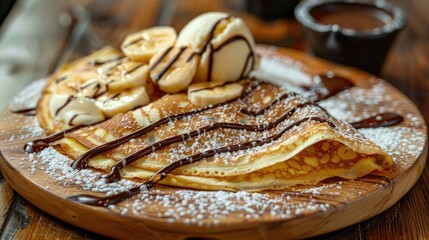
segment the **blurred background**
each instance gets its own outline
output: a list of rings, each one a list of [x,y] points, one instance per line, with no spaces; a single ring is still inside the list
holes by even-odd
[[[304,49],[300,39],[300,26],[293,18],[294,7],[298,4],[299,0],[254,0],[250,1],[240,0],[213,0],[209,1],[191,0],[79,0],[67,1],[45,0],[0,0],[0,19],[2,23],[0,27],[0,82],[3,89],[9,89],[6,91],[0,90],[0,110],[3,110],[10,98],[31,81],[46,76],[67,61],[77,58],[103,46],[108,45],[118,46],[128,34],[153,25],[171,25],[179,31],[189,20],[202,13],[210,11],[224,11],[243,18],[250,28],[258,43]]]

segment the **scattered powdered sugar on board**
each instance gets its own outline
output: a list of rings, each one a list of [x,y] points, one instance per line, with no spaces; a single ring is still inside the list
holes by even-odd
[[[254,193],[242,191],[237,192],[219,191],[178,190],[171,194],[166,194],[161,190],[153,190],[141,194],[134,204],[128,206],[127,212],[130,211],[137,215],[144,214],[151,215],[162,218],[167,218],[169,222],[174,222],[181,219],[185,224],[196,223],[203,225],[217,224],[222,219],[226,218],[231,215],[241,219],[258,219],[268,214],[274,218],[284,219],[310,212],[319,211],[328,211],[330,208],[330,204],[317,202],[310,198],[308,201],[293,201],[294,196],[287,193],[283,193],[276,196],[266,193]],[[150,211],[157,205],[156,209],[164,208],[164,211]],[[121,208],[120,206],[110,205],[111,209]],[[121,209],[122,214],[126,212]]]
[[[33,117],[27,117],[19,115],[15,117],[10,117],[12,122],[13,121],[17,123],[15,124],[21,124],[24,126],[16,132],[12,134],[6,139],[5,138],[5,142],[12,143],[17,140],[23,140],[34,137],[38,137],[44,135],[44,130],[40,127],[38,123],[37,118]]]
[[[72,185],[79,185],[84,190],[90,190],[94,192],[103,192],[108,195],[120,192],[125,191],[135,185],[135,183],[127,180],[123,180],[113,183],[105,183],[105,180],[102,178],[100,173],[88,169],[80,170],[76,170],[70,167],[71,160],[51,147],[48,147],[40,152],[28,154],[30,160],[31,159],[33,164],[32,169],[43,167],[45,172],[53,179],[65,186]]]
[[[40,79],[32,82],[15,96],[10,103],[9,108],[12,109],[19,109],[36,107],[37,102],[41,95],[42,90],[46,83],[46,79]]]
[[[387,112],[389,111],[396,112],[397,107],[400,103],[398,101],[394,101],[387,91],[386,85],[380,82],[377,82],[369,88],[364,89],[356,87],[351,88],[341,92],[332,97],[319,102],[319,105],[328,110],[329,113],[334,117],[341,120],[352,122],[371,117],[376,113]]]
[[[415,144],[418,143],[424,143],[426,140],[426,136],[425,132],[418,131],[414,129],[405,127],[397,126],[386,128],[380,128],[360,129],[359,131],[368,138],[376,143],[385,150],[388,154],[392,156],[395,164],[400,164],[406,166],[412,164],[411,160],[416,158],[421,154],[423,150],[424,144]]]
[[[277,56],[272,58],[262,57],[260,64],[260,69],[252,73],[252,76],[258,79],[270,82],[283,88],[289,91],[302,92],[302,89],[296,86],[305,85],[312,85],[312,77],[300,70],[300,66],[298,62],[286,57],[281,57]]]
[[[222,219],[226,218],[232,214],[240,218],[247,219],[258,219],[263,216],[268,214],[274,217],[284,219],[315,211],[328,211],[331,207],[329,203],[317,202],[311,198],[307,201],[290,201],[293,196],[286,192],[276,196],[266,193],[254,193],[242,191],[237,192],[217,191],[178,190],[173,193],[167,194],[161,190],[155,189],[148,192],[141,193],[137,199],[134,199],[132,204],[126,204],[125,207],[120,205],[110,205],[109,209],[118,209],[122,215],[132,214],[139,215],[143,214],[154,215],[151,211],[156,206],[165,208],[165,210],[156,212],[156,217],[167,218],[169,222],[175,222],[179,220],[189,224],[194,223],[201,225],[207,225],[216,224]],[[84,190],[89,190],[95,192],[102,192],[108,195],[125,191],[131,187],[136,186],[134,182],[126,180],[121,180],[115,183],[107,183],[101,178],[101,174],[88,169],[85,169],[80,171],[72,169],[69,165],[71,160],[60,153],[50,146],[39,153],[26,154],[29,158],[25,160],[31,164],[31,172],[42,170],[54,180],[58,182],[61,186],[79,186]],[[317,195],[319,192],[316,187],[313,194]],[[208,222],[202,221],[204,219],[211,219]],[[312,192],[311,187],[307,191]],[[325,189],[328,187],[319,187]]]

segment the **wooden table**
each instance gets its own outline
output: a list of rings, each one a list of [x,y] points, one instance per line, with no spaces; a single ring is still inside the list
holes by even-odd
[[[127,34],[143,28],[155,25],[172,25],[179,31],[186,22],[202,12],[217,10],[226,11],[244,18],[253,32],[257,42],[290,47],[305,50],[305,44],[301,38],[299,25],[293,20],[279,20],[267,23],[244,11],[243,1],[238,0],[234,1],[218,0],[209,1],[189,0],[137,0],[121,1],[109,0],[97,1],[81,0],[77,1],[33,0],[19,0],[15,5],[0,30],[0,111],[5,108],[9,99],[30,82],[36,79],[44,77],[66,61],[86,54],[92,50],[107,44],[118,46]],[[408,95],[421,110],[426,119],[429,119],[429,17],[429,3],[425,0],[390,0],[408,13],[408,26],[400,35],[386,62],[381,77],[387,80]],[[407,195],[387,211],[362,223],[318,237],[318,239],[416,239],[429,238],[429,167],[426,166],[420,179]],[[83,230],[63,222],[39,210],[27,202],[12,190],[0,174],[0,239],[103,239],[104,237]]]

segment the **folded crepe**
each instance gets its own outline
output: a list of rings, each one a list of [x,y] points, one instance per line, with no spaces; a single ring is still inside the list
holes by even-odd
[[[327,178],[336,177],[351,179],[363,176],[375,170],[383,170],[393,165],[392,158],[376,144],[367,139],[349,124],[334,118],[316,104],[297,94],[291,94],[269,83],[260,83],[248,80],[241,83],[245,92],[240,98],[214,106],[200,107],[193,105],[183,93],[167,95],[143,107],[116,116],[99,124],[82,128],[66,133],[65,137],[53,143],[57,150],[70,157],[76,168],[88,167],[108,174],[106,180],[115,180],[122,178],[145,181],[162,169],[168,169],[162,179],[161,184],[187,188],[211,190],[258,190],[279,189],[301,184],[313,184]]]

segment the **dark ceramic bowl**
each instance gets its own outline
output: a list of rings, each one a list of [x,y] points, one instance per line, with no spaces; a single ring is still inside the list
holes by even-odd
[[[267,21],[275,20],[279,18],[293,18],[294,14],[294,10],[296,6],[299,2],[299,0],[248,0],[243,2],[246,10],[247,11],[258,16]]]
[[[295,15],[297,19],[303,27],[304,33],[311,52],[317,56],[339,63],[357,67],[377,75],[380,71],[389,50],[398,32],[403,29],[406,23],[405,15],[402,10],[389,3],[382,1],[356,0],[308,0],[300,3],[295,10]],[[332,20],[328,23],[320,17],[324,14],[337,14],[337,11],[351,11],[354,7],[358,11],[367,11],[370,17],[380,18],[380,22],[385,20],[382,25],[378,25],[363,27],[359,25],[370,19],[363,15],[361,19],[355,19],[354,23],[356,27],[354,29],[344,24],[335,24]],[[342,15],[347,18],[350,14]]]

